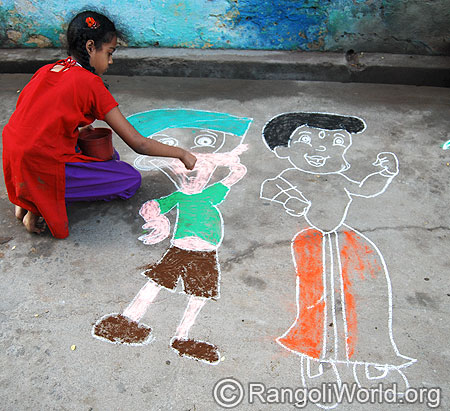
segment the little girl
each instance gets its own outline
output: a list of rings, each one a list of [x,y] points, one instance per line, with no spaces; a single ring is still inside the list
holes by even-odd
[[[187,169],[192,169],[196,161],[195,156],[180,147],[173,147],[144,137],[128,122],[119,109],[117,103],[100,78],[112,63],[112,56],[117,44],[117,32],[115,26],[107,17],[93,11],[84,11],[75,16],[69,24],[67,35],[69,58],[40,68],[21,92],[15,111],[3,131],[3,167],[6,186],[10,200],[15,206],[16,217],[21,220],[29,232],[40,233],[45,229],[39,222],[43,219],[56,239],[68,237],[68,222],[65,201],[110,200],[116,198],[129,198],[138,190],[141,180],[140,174],[128,164],[119,160],[117,152],[114,160],[104,161],[78,153],[76,147],[80,128],[89,126],[96,119],[105,121],[133,150],[140,154],[177,158],[182,161]]]

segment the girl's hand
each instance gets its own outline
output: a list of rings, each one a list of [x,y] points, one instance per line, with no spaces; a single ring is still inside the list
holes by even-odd
[[[184,164],[187,169],[191,170],[194,168],[197,161],[197,158],[191,153],[183,149],[183,153],[182,154],[179,158]]]
[[[105,120],[107,123],[124,141],[128,145],[137,153],[149,156],[177,158],[181,160],[187,169],[192,170],[194,167],[197,160],[196,157],[189,152],[181,148],[168,145],[152,139],[142,136],[123,115],[116,106],[105,115]]]

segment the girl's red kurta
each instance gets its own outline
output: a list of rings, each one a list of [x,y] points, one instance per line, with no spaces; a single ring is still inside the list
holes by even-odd
[[[106,114],[118,104],[104,85],[100,77],[79,66],[74,66],[64,71],[56,72],[50,70],[55,65],[49,64],[38,70],[20,94],[15,111],[3,131],[3,165],[5,181],[10,201],[44,218],[52,234],[58,238],[68,237],[68,222],[65,204],[65,162],[86,162],[99,160],[74,152],[79,132],[78,127],[88,125],[96,119],[103,120]]]

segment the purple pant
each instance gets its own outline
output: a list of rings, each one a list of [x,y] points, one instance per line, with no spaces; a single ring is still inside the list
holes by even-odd
[[[66,187],[65,196],[66,202],[103,200],[108,201],[119,198],[123,199],[127,199],[133,196],[141,184],[141,177],[140,173],[127,163],[119,160],[119,154],[115,150],[115,155],[113,160],[98,162],[86,162],[66,163],[65,167],[66,183]]]

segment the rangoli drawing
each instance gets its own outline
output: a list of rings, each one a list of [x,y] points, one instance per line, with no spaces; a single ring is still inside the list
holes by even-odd
[[[400,353],[394,341],[392,327],[392,292],[390,279],[384,258],[374,243],[364,235],[344,223],[354,197],[371,198],[382,194],[398,173],[398,159],[392,152],[380,152],[372,165],[377,168],[361,181],[353,180],[344,174],[351,167],[344,156],[352,143],[352,135],[363,132],[367,125],[360,118],[321,113],[294,112],[277,115],[266,124],[263,131],[263,138],[266,145],[278,158],[288,160],[292,167],[286,169],[277,176],[264,181],[261,187],[261,198],[281,205],[290,216],[306,219],[308,226],[296,234],[292,240],[291,251],[296,271],[297,315],[292,325],[276,342],[301,358],[301,381],[308,387],[328,371],[327,382],[342,383],[342,376],[350,369],[356,383],[361,386],[362,379],[381,382],[394,372],[407,388],[408,381],[402,370],[417,361]],[[320,406],[324,408],[334,408],[338,404]]]
[[[189,337],[189,332],[206,301],[219,298],[220,270],[217,252],[224,234],[222,216],[218,206],[223,202],[232,186],[243,178],[247,170],[238,157],[248,148],[243,141],[252,120],[223,113],[182,109],[165,109],[139,113],[127,118],[140,133],[170,145],[181,145],[195,153],[197,160],[195,168],[189,172],[179,160],[169,159],[154,159],[144,156],[137,157],[135,167],[142,170],[159,169],[168,176],[175,185],[176,191],[168,196],[148,201],[142,206],[139,213],[145,221],[143,228],[149,232],[138,238],[146,245],[159,243],[170,235],[170,223],[165,214],[176,207],[177,217],[169,249],[157,263],[148,265],[143,273],[149,279],[123,313],[104,316],[93,326],[93,335],[97,338],[114,343],[133,345],[148,344],[152,339],[151,328],[139,322],[162,288],[174,292],[180,279],[183,292],[189,296],[187,307],[170,345],[180,356],[184,356],[210,364],[218,364],[221,355],[215,345]],[[221,167],[228,170],[226,177],[216,182],[211,181],[216,170]]]

